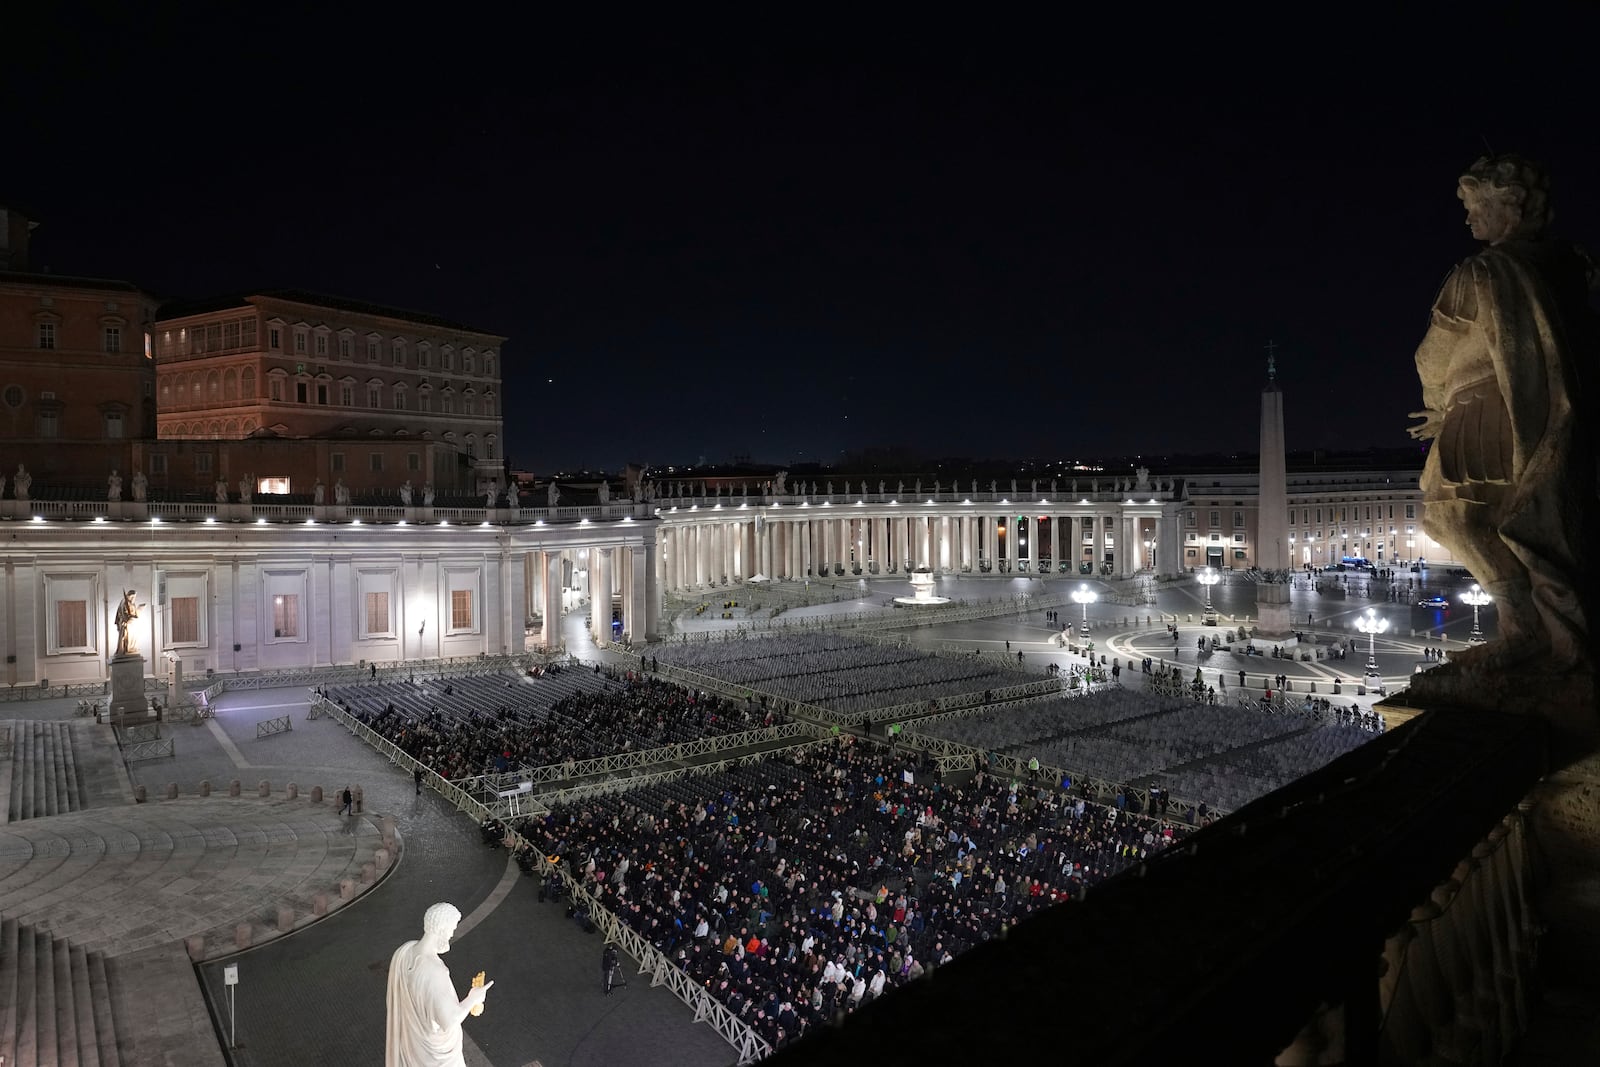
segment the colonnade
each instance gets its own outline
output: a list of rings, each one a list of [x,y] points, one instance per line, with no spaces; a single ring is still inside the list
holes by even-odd
[[[622,633],[638,642],[659,633],[661,592],[654,558],[660,550],[654,543],[642,545],[595,545],[529,551],[524,572],[527,604],[536,606],[543,621],[541,644],[552,649],[564,645],[560,629],[562,615],[586,598],[589,605],[589,629],[595,640],[613,640],[613,618],[620,622]]]
[[[1143,571],[1176,571],[1176,517],[1158,507],[1079,509],[1047,515],[986,514],[963,505],[914,506],[903,511],[844,507],[824,506],[671,510],[660,513],[661,574],[665,590],[682,591],[711,588],[759,576],[790,580],[822,575],[903,573],[920,568],[942,573],[1077,574],[1087,565],[1091,573],[1127,576]]]

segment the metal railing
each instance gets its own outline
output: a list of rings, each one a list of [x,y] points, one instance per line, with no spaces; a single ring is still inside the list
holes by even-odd
[[[658,784],[720,771],[769,758],[779,753],[790,754],[823,744],[832,743],[830,739],[818,738],[779,749],[746,754],[716,761],[652,771],[627,777],[586,783],[540,793],[538,799],[540,804],[550,808],[594,797],[615,795]]]
[[[174,738],[168,737],[163,739],[144,741],[124,746],[122,755],[128,763],[164,757],[175,757]]]
[[[160,723],[153,723],[117,728],[118,739],[124,744],[135,744],[159,739],[161,736]]]
[[[256,725],[256,735],[258,739],[264,737],[292,731],[292,719],[289,714],[271,719],[259,721]]]

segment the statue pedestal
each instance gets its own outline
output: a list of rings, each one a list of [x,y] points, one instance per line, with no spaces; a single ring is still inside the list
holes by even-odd
[[[110,700],[108,708],[108,721],[114,725],[148,722],[152,717],[144,690],[145,662],[143,655],[135,653],[115,656],[110,662]]]
[[[1261,582],[1256,585],[1257,621],[1258,636],[1262,638],[1279,639],[1291,636],[1293,632],[1290,604],[1291,586],[1287,583],[1275,583]]]

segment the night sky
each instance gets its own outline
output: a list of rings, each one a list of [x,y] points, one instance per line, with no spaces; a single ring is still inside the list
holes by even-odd
[[[1128,25],[994,23],[882,26],[799,21],[631,28],[619,8],[608,26],[450,21],[437,7],[426,22],[361,20],[330,5],[300,13],[270,5],[258,17],[84,13],[57,4],[55,15],[8,16],[0,196],[41,216],[33,261],[57,272],[128,278],[167,298],[290,286],[438,313],[505,336],[507,454],[517,468],[545,471],[626,463],[829,462],[866,450],[1013,460],[1254,450],[1267,340],[1276,341],[1292,448],[1406,447],[1406,413],[1420,405],[1412,360],[1437,284],[1474,247],[1453,189],[1457,174],[1488,146],[1527,153],[1553,167],[1558,231],[1600,250],[1600,92],[1592,75],[1600,22],[1577,6],[1467,20],[1456,5],[1406,25],[1341,9],[1278,8],[1272,22],[1170,24],[1155,7]]]

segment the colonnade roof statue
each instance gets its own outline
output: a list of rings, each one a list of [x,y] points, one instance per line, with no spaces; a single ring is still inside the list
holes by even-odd
[[[388,975],[385,1067],[464,1067],[462,1021],[482,1003],[494,982],[474,983],[465,998],[458,1000],[448,970],[439,957],[449,950],[451,938],[461,918],[459,910],[449,903],[433,904],[425,913],[423,938],[403,944],[392,956]]]
[[[1459,705],[1539,708],[1556,723],[1567,756],[1593,748],[1600,729],[1594,706],[1593,618],[1596,589],[1597,494],[1594,433],[1597,345],[1600,334],[1587,296],[1595,265],[1579,248],[1547,235],[1551,213],[1548,176],[1543,167],[1514,155],[1481,157],[1457,181],[1473,236],[1488,246],[1453,269],[1434,302],[1431,324],[1415,356],[1424,402],[1411,436],[1433,442],[1421,479],[1425,532],[1455,553],[1499,604],[1499,639],[1452,657],[1449,671],[1419,676],[1413,691]]]

